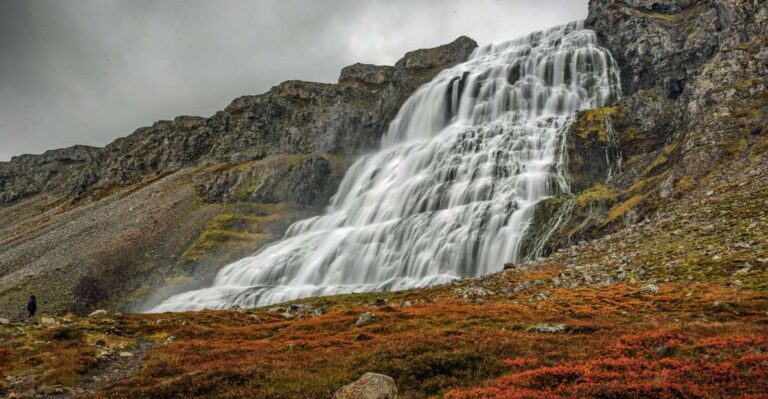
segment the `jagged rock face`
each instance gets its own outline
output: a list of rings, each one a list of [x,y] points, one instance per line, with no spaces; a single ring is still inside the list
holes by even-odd
[[[666,96],[675,98],[682,94],[689,79],[697,74],[699,68],[721,50],[749,41],[765,32],[768,15],[763,0],[590,0],[589,16],[586,22],[587,26],[597,31],[602,45],[610,49],[622,68],[622,79],[626,96],[643,89],[656,88]]]
[[[149,127],[143,128],[102,148],[79,146],[46,152],[42,155],[23,155],[0,165],[0,203],[10,203],[39,193],[55,191],[75,196],[81,195],[91,189],[130,185],[144,179],[177,171],[192,163],[243,163],[281,154],[302,154],[318,152],[351,156],[373,148],[400,106],[415,88],[429,80],[442,69],[464,61],[477,45],[470,38],[462,37],[447,45],[409,53],[393,67],[356,64],[343,69],[338,84],[328,84],[293,81],[285,82],[260,95],[239,97],[222,111],[209,118],[182,116],[170,121],[160,121]],[[318,204],[328,198],[317,197]],[[322,184],[323,178],[311,177]],[[322,168],[323,162],[314,162]]]
[[[745,183],[768,171],[766,167],[768,105],[768,2],[752,0],[717,0],[701,1],[679,0],[591,0],[587,25],[596,30],[602,45],[610,49],[621,66],[625,97],[612,107],[580,113],[568,134],[566,147],[573,195],[549,199],[538,206],[529,248],[544,248],[546,252],[634,224],[668,208],[685,197],[704,195],[723,183],[743,179]],[[560,226],[553,226],[550,219],[559,213],[567,213]],[[617,171],[610,150],[615,146],[622,166]],[[615,143],[605,139],[608,124],[615,130]]]

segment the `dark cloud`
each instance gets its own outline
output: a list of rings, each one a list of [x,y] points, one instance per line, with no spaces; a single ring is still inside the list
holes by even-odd
[[[334,82],[341,67],[356,62],[391,64],[407,51],[449,42],[463,34],[483,43],[500,41],[586,16],[587,0],[482,0],[462,1],[440,0],[265,0],[261,1],[143,0],[118,1],[0,0],[0,160],[8,160],[10,156],[78,144],[102,145],[160,119],[169,119],[181,114],[210,115],[239,95],[260,93],[283,80],[292,79]]]

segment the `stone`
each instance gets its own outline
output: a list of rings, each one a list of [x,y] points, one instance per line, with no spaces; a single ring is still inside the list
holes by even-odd
[[[534,333],[542,333],[546,334],[561,333],[565,332],[568,327],[564,324],[560,323],[556,324],[544,323],[537,323],[527,328],[526,331]]]
[[[0,325],[8,325],[12,322],[10,320],[6,318],[0,317]]]
[[[410,301],[405,301],[401,303],[401,308],[408,308],[412,307],[412,305]]]
[[[385,375],[370,372],[365,374],[356,381],[339,389],[333,396],[334,399],[396,399],[398,394],[398,390],[394,380],[390,377]]]
[[[655,294],[659,292],[659,287],[654,284],[648,284],[642,288],[641,291],[643,293],[651,294]]]
[[[123,351],[118,353],[118,356],[124,358],[131,358],[135,356],[132,352]]]
[[[106,346],[106,342],[104,340],[100,339],[96,341],[95,341],[94,345],[103,347]]]
[[[40,318],[39,323],[43,326],[47,327],[51,327],[58,326],[60,323],[55,319],[51,317],[44,316]]]
[[[366,325],[371,323],[375,317],[373,313],[367,312],[362,314],[361,314],[357,321],[356,321],[355,325],[359,327],[362,326]]]
[[[376,298],[375,303],[376,306],[383,306],[387,304],[387,299],[382,296],[380,296]]]
[[[661,357],[668,357],[672,355],[676,352],[676,347],[673,346],[663,345],[656,348],[655,351],[656,354]]]
[[[91,317],[104,316],[108,314],[108,312],[107,311],[103,309],[99,309],[99,310],[94,311],[88,315]]]

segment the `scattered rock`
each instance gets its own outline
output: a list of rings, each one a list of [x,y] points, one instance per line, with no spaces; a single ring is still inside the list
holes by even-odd
[[[123,352],[119,352],[118,355],[119,356],[125,358],[129,358],[134,357],[134,354],[132,352],[128,352],[127,351]]]
[[[401,307],[404,308],[408,308],[412,307],[412,305],[410,301],[405,301],[401,303]]]
[[[229,308],[229,311],[240,313],[242,313],[245,311],[241,306],[237,305],[234,305]]]
[[[108,314],[108,312],[107,311],[103,309],[99,309],[89,314],[89,317],[103,316]]]
[[[100,339],[94,343],[94,345],[103,347],[106,346],[106,342],[104,340]]]
[[[544,323],[538,323],[530,326],[526,329],[527,332],[552,334],[553,333],[564,333],[567,329],[567,325],[560,323],[556,324]]]
[[[256,315],[252,315],[254,314],[250,315],[249,314],[249,318],[256,323],[261,323],[261,322],[260,318]]]
[[[60,386],[44,386],[39,388],[38,392],[43,394],[44,395],[54,395],[63,394],[64,392],[63,388]]]
[[[653,284],[648,284],[641,289],[641,293],[654,294],[658,293],[659,291],[659,287]]]
[[[656,348],[655,351],[658,356],[663,357],[668,357],[672,355],[676,352],[676,347],[672,346],[664,345],[661,346]]]
[[[317,317],[318,316],[322,316],[325,312],[324,308],[317,308],[313,310],[313,315]]]
[[[383,306],[387,304],[387,299],[382,296],[380,296],[376,298],[375,303],[376,306]]]
[[[55,319],[51,317],[48,317],[45,316],[41,317],[39,322],[42,326],[51,327],[58,326],[60,323]]]
[[[12,322],[9,319],[0,317],[0,325],[8,325]]]
[[[481,298],[493,295],[493,292],[485,288],[480,287],[476,287],[468,286],[470,287],[456,288],[457,297],[465,299]]]
[[[366,325],[372,322],[375,317],[372,313],[368,312],[361,314],[360,316],[356,322],[355,325],[359,327],[362,326]]]
[[[385,375],[368,372],[356,381],[339,389],[333,396],[334,399],[396,399],[398,391],[394,380],[390,377]]]

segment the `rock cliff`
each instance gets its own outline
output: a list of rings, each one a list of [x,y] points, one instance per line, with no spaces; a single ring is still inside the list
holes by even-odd
[[[528,247],[532,257],[638,223],[686,198],[715,193],[725,183],[736,181],[759,188],[759,177],[768,173],[766,165],[768,106],[768,5],[763,1],[713,0],[707,1],[591,0],[587,26],[597,31],[603,45],[610,49],[621,67],[624,98],[613,106],[581,113],[569,132],[567,146],[573,195],[552,199],[540,206]],[[548,222],[559,212],[562,219],[557,227]]]

